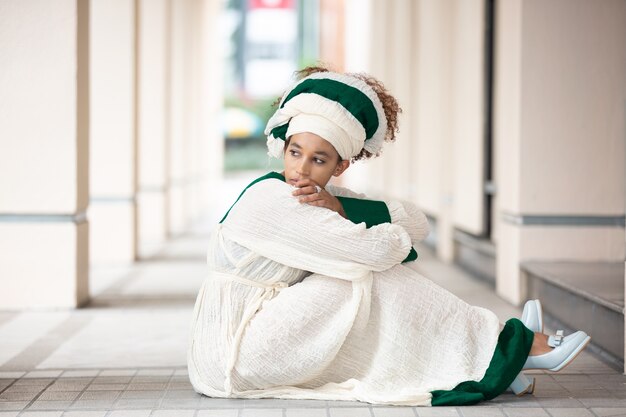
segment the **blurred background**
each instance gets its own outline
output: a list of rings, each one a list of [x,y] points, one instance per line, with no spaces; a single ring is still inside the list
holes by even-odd
[[[626,69],[626,0],[0,0],[0,310],[16,311],[73,309],[93,305],[94,298],[133,265],[158,260],[202,259],[211,228],[249,181],[270,170],[281,170],[282,162],[267,158],[263,131],[274,102],[293,80],[293,71],[321,61],[337,71],[368,72],[380,79],[398,99],[403,109],[398,140],[386,147],[382,158],[353,165],[341,179],[342,185],[373,195],[413,200],[428,216],[434,228],[426,243],[441,262],[457,264],[485,282],[503,299],[515,306],[530,298],[541,298],[552,321],[568,328],[583,328],[591,334],[598,352],[621,369],[624,356]]]

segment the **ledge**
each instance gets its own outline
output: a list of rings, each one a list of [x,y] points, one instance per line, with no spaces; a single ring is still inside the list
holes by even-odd
[[[625,266],[623,262],[582,262],[562,261],[558,262],[528,261],[521,264],[523,270],[569,292],[576,294],[623,315],[624,311],[624,278]]]

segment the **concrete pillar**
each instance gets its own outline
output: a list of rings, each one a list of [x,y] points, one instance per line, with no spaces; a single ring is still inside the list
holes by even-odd
[[[139,194],[140,234],[144,256],[154,253],[166,238],[186,233],[207,211],[222,177],[223,155],[223,140],[221,136],[219,117],[223,104],[221,36],[218,23],[221,4],[218,0],[169,0],[149,1],[140,1],[139,76],[139,173],[140,189]]]
[[[398,99],[404,111],[400,117],[400,131],[397,142],[388,146],[380,160],[366,163],[367,169],[355,173],[355,168],[348,171],[348,183],[353,183],[353,177],[365,178],[360,184],[370,184],[368,188],[374,192],[413,200],[437,221],[437,252],[440,259],[451,262],[454,258],[454,232],[457,227],[480,236],[484,231],[484,114],[485,110],[484,69],[485,0],[429,0],[385,2],[373,0],[369,17],[371,23],[370,71],[381,78]]]
[[[91,112],[90,199],[89,216],[91,228],[90,240],[91,258],[92,263],[113,262],[131,262],[135,260],[137,251],[136,192],[137,186],[136,139],[136,52],[136,0],[91,0]]]
[[[418,6],[417,2],[406,0],[388,2],[374,0],[371,6],[373,11],[369,14],[372,49],[368,52],[369,64],[369,72],[381,81],[392,95],[397,99],[402,111],[398,116],[399,130],[393,143],[386,143],[383,148],[383,156],[363,163],[370,175],[368,182],[372,181],[371,189],[374,194],[383,194],[389,197],[413,200],[415,191],[414,177],[412,173],[413,162],[412,158],[416,123],[412,117],[416,103],[414,92],[417,50],[416,45],[417,26],[413,24]]]
[[[454,9],[455,3],[451,0],[422,0],[418,3],[417,40],[418,66],[416,70],[416,81],[413,93],[417,98],[416,128],[415,132],[414,175],[416,179],[416,201],[428,213],[436,217],[437,225],[437,254],[440,259],[449,262],[454,258],[453,234],[454,230],[454,210],[453,201],[455,171],[453,127],[455,116],[452,95],[454,51],[453,33],[455,21]]]
[[[222,2],[218,0],[203,0],[199,2],[197,15],[201,20],[198,36],[199,42],[195,43],[195,49],[191,52],[198,61],[194,65],[195,78],[198,82],[198,88],[194,89],[192,99],[196,106],[196,110],[192,113],[194,129],[192,133],[194,148],[192,155],[193,176],[195,180],[191,189],[193,197],[194,216],[199,219],[203,213],[212,212],[213,204],[220,204],[214,197],[223,180],[224,172],[224,139],[219,121],[224,102],[223,82],[224,78],[224,59],[221,26],[218,24],[222,14]],[[194,232],[203,232],[199,225],[194,225]],[[208,224],[208,228],[212,228],[214,224]]]
[[[453,22],[451,26],[452,55],[451,78],[449,83],[451,91],[450,110],[451,132],[453,147],[445,155],[442,165],[453,174],[449,192],[452,197],[452,212],[451,216],[454,220],[454,228],[480,236],[484,236],[486,231],[485,218],[485,195],[484,188],[486,177],[485,161],[486,157],[485,141],[486,103],[485,33],[486,29],[485,14],[485,0],[454,0],[452,15]]]
[[[88,205],[89,86],[89,2],[60,0],[31,1],[10,0],[3,2],[0,17],[0,89],[0,202],[0,309],[50,308],[74,308],[88,301],[88,244],[89,230],[86,214]]]
[[[413,43],[411,21],[414,2],[401,0],[392,2],[378,0],[360,1],[351,0],[346,3],[346,32],[347,72],[365,72],[372,75],[382,82],[390,93],[396,97],[404,111],[410,113],[412,105],[410,86],[412,78],[412,61],[414,54],[411,47]],[[410,157],[412,124],[410,118],[400,113],[400,133],[395,143],[385,143],[382,157],[356,162],[342,178],[342,184],[367,193],[374,198],[379,196],[411,198]],[[371,46],[366,50],[355,50],[354,43],[358,39],[365,39],[364,44]]]
[[[399,114],[399,132],[394,143],[386,143],[383,147],[383,156],[354,164],[343,177],[343,183],[347,186],[367,193],[373,197],[383,196],[410,199],[414,198],[415,186],[412,168],[414,164],[412,157],[415,141],[414,135],[416,127],[414,116],[416,107],[416,98],[414,91],[416,78],[417,56],[416,42],[417,30],[415,19],[419,2],[402,0],[391,2],[380,0],[351,0],[346,3],[346,71],[351,72],[365,72],[371,74],[382,82],[390,93],[396,97],[403,112]]]
[[[200,0],[198,15],[202,20],[198,36],[200,41],[196,46],[195,57],[201,57],[196,68],[199,89],[193,91],[193,101],[197,104],[193,125],[198,127],[194,132],[195,149],[193,153],[194,178],[198,178],[193,184],[194,206],[198,213],[203,213],[221,206],[217,197],[223,177],[224,142],[219,120],[224,101],[223,84],[223,46],[219,22],[222,4],[221,0]],[[213,228],[212,223],[208,227]]]
[[[414,89],[414,56],[418,53],[415,49],[415,33],[418,29],[412,24],[413,10],[418,4],[411,0],[398,0],[389,3],[389,12],[386,23],[389,36],[387,45],[386,70],[382,79],[385,85],[398,101],[403,111],[399,116],[399,131],[395,142],[386,145],[386,149],[382,158],[386,165],[386,193],[397,198],[411,200],[414,196],[415,186],[412,174],[412,164],[414,122],[411,118],[415,101],[412,93]]]
[[[371,46],[369,57],[368,67],[366,71],[385,83],[385,76],[389,74],[388,70],[391,64],[388,60],[392,58],[388,52],[390,37],[390,14],[389,3],[378,0],[372,0],[371,7],[369,28],[370,32],[369,43]],[[389,175],[387,171],[387,166],[383,158],[373,158],[358,163],[367,174],[367,187],[365,191],[374,197],[381,196],[386,194],[388,182],[387,181]],[[383,149],[388,146],[384,144]]]
[[[597,2],[561,0],[539,1],[512,0],[498,3],[496,20],[495,117],[496,175],[497,191],[497,291],[504,298],[517,304],[525,299],[525,283],[518,264],[526,260],[566,260],[623,261],[625,253],[623,221],[624,211],[624,138],[626,134],[626,2],[620,0]]]
[[[170,22],[169,17],[171,12],[170,0],[139,0],[138,17],[138,100],[138,193],[137,197],[138,217],[139,256],[143,257],[159,249],[166,238],[169,213],[169,200],[168,196],[169,184],[168,172],[170,160],[168,156],[170,128]]]
[[[169,62],[170,81],[169,86],[170,107],[169,140],[166,157],[168,161],[168,179],[169,189],[167,194],[169,211],[167,221],[168,234],[173,235],[180,234],[185,230],[187,219],[187,211],[188,204],[186,190],[189,182],[191,141],[190,134],[190,116],[191,104],[189,98],[193,82],[190,76],[190,44],[193,40],[192,34],[193,27],[192,14],[190,10],[191,1],[183,0],[171,0],[170,31],[171,58]]]
[[[376,39],[373,28],[372,16],[376,0],[345,0],[344,26],[346,46],[343,48],[345,52],[344,68],[346,72],[371,72],[372,57],[375,53],[373,44]],[[334,182],[349,188],[372,195],[376,187],[371,186],[376,177],[372,172],[372,162],[359,162],[354,164],[338,179],[333,179]]]
[[[203,11],[212,6],[197,0],[172,0],[171,18],[170,102],[170,113],[168,157],[168,201],[169,213],[167,230],[170,236],[185,233],[204,211],[199,195],[208,193],[198,184],[206,181],[206,163],[201,165],[198,155],[204,141],[209,140],[208,135],[202,129],[204,117],[210,117],[216,125],[215,115],[208,115],[202,111],[204,100],[217,96],[218,101],[222,98],[221,85],[215,87],[208,93],[209,98],[201,97],[205,73],[214,72],[220,65],[221,56],[212,56],[208,58],[211,63],[206,69],[202,68],[203,62],[199,57],[212,52],[211,48],[205,48],[206,43],[203,38],[203,25],[217,27],[218,12],[211,8],[212,14],[203,15]],[[211,35],[219,39],[221,35],[217,32]],[[220,143],[220,139],[211,139]]]
[[[319,0],[320,14],[320,60],[331,65],[332,69],[341,72],[345,70],[345,52],[346,47],[345,40],[345,9],[346,7],[345,0]]]

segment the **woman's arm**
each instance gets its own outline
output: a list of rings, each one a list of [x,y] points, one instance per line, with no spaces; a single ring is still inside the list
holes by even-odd
[[[410,234],[412,243],[416,243],[425,239],[430,232],[430,226],[424,213],[418,209],[416,205],[408,201],[402,200],[381,200],[386,203],[391,219],[392,223],[403,227]],[[359,199],[369,199],[365,194],[355,192],[346,188],[328,184],[325,188],[329,193],[337,197],[343,197]]]
[[[270,259],[288,266],[321,274],[349,280],[361,278],[369,271],[382,271],[402,262],[411,250],[411,239],[407,232],[400,226],[388,223],[366,228],[365,224],[355,224],[344,218],[334,211],[301,203],[291,193],[293,189],[287,184],[278,180],[269,179],[258,183],[248,189],[232,208],[228,217],[221,226],[224,236]]]

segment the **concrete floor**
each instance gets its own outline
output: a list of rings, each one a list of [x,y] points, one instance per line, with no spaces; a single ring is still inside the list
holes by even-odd
[[[27,416],[83,416],[87,417],[118,416],[177,416],[324,417],[485,416],[546,416],[559,417],[596,416],[626,416],[626,376],[585,352],[574,363],[557,374],[536,373],[537,382],[534,394],[519,398],[506,394],[477,406],[441,408],[381,407],[355,402],[264,400],[229,400],[204,397],[194,392],[188,380],[185,359],[189,324],[196,294],[205,275],[204,262],[207,236],[203,233],[173,240],[166,247],[153,251],[152,259],[129,267],[101,266],[92,268],[91,277],[92,302],[87,308],[71,311],[0,312],[0,417]],[[511,317],[519,317],[520,311],[502,300],[485,284],[472,278],[456,267],[438,262],[427,247],[418,247],[420,258],[414,265],[417,270],[470,303],[491,309],[504,321]]]

